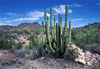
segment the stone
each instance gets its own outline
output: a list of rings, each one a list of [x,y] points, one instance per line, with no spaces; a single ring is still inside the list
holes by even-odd
[[[81,64],[85,65],[86,64],[85,59],[85,54],[82,49],[81,49],[75,45],[71,45],[71,46],[73,49],[77,49],[78,53],[79,54],[76,56],[79,56],[75,58],[75,61]]]

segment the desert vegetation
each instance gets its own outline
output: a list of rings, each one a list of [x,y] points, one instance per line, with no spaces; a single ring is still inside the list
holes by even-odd
[[[56,23],[56,19],[54,17],[54,29],[52,26],[52,5],[50,8],[50,27],[49,29],[48,22],[48,16],[46,14],[46,9],[45,12],[45,30],[43,26],[44,26],[43,21],[42,23],[42,41],[43,47],[46,53],[50,55],[51,54],[54,56],[59,57],[63,56],[68,48],[71,44],[71,21],[69,21],[69,29],[70,33],[69,31],[70,35],[69,33],[69,38],[67,36],[67,6],[66,4],[65,18],[65,26],[63,31],[62,24],[62,15],[61,17],[59,12],[59,17],[58,17],[59,19],[59,23]],[[44,30],[46,33],[46,35],[44,35]],[[67,42],[68,38],[69,39],[69,41]]]
[[[21,65],[25,69],[25,62],[29,61],[27,62],[29,63],[31,68],[27,68],[27,69],[31,69],[33,65],[32,64],[37,67],[36,63],[42,65],[45,63],[48,64],[48,66],[47,66],[48,68],[50,63],[51,67],[51,69],[57,69],[57,67],[52,68],[54,67],[51,65],[58,65],[58,67],[61,69],[65,69],[69,66],[64,65],[69,63],[72,62],[71,66],[69,65],[71,67],[75,67],[75,64],[78,63],[82,65],[84,67],[80,68],[79,66],[79,69],[85,69],[89,68],[98,69],[100,68],[100,31],[100,23],[96,23],[82,27],[78,28],[71,28],[71,21],[68,21],[68,9],[66,4],[65,11],[65,19],[64,28],[62,25],[62,17],[59,12],[58,17],[58,23],[56,23],[56,18],[53,19],[52,16],[52,5],[50,8],[50,27],[49,24],[49,17],[47,16],[47,12],[45,8],[44,13],[44,17],[45,19],[41,23],[42,26],[38,25],[37,28],[34,25],[35,29],[32,29],[32,23],[31,25],[27,24],[28,25],[31,26],[31,29],[25,27],[25,28],[20,29],[16,29],[17,27],[13,29],[3,30],[0,31],[0,60],[1,59],[2,59],[0,67],[7,65],[11,65],[13,66],[17,64]],[[25,25],[24,24],[19,25],[20,28],[26,25],[26,22]],[[44,69],[46,68],[44,65],[44,68],[42,67],[36,69]],[[7,59],[3,58],[6,57],[8,58],[7,61],[4,61]],[[63,64],[62,66],[59,66],[60,65],[59,64]],[[11,58],[11,60],[9,57],[8,59],[9,55]],[[41,64],[37,62],[42,62]],[[69,27],[66,26],[69,24]],[[14,56],[12,57],[11,57],[12,54]],[[87,45],[89,46],[87,49]],[[4,57],[1,57],[3,55]],[[77,66],[76,69],[78,68]],[[40,30],[39,28],[40,26]],[[91,56],[91,60],[90,58]],[[35,69],[34,67],[33,69]],[[94,26],[95,25],[97,26]],[[92,47],[94,48],[91,48]],[[22,60],[24,61],[21,61]],[[19,67],[20,69],[20,66]]]

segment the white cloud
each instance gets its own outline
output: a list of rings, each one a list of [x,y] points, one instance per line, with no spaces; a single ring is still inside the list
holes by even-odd
[[[72,12],[72,10],[70,9],[68,11],[70,15]]]
[[[36,11],[34,12],[28,12],[27,15],[28,16],[35,18],[43,17],[44,16],[44,12]]]
[[[53,8],[53,9],[56,13],[65,14],[65,6],[67,5],[60,5]],[[69,8],[68,13],[70,13],[71,15],[72,11],[71,8],[70,10]]]
[[[2,25],[6,25],[4,23],[0,23],[0,27]]]
[[[0,21],[2,23],[7,23],[15,21],[21,21],[30,20],[35,21],[33,20],[38,20],[39,18],[44,16],[44,12],[36,11],[32,11],[34,12],[29,12],[24,15],[24,17],[17,18],[12,20],[4,21],[5,20],[0,19],[1,20],[3,21]],[[15,15],[12,13],[4,13],[10,15]],[[47,12],[47,16],[50,16],[49,12],[48,14]]]
[[[19,18],[12,20],[14,21],[18,21],[31,20],[38,20],[39,18],[44,16],[44,12],[36,11],[32,12],[30,12],[26,13],[26,17]],[[47,16],[49,16],[51,15],[47,13]]]
[[[18,15],[15,13],[5,13],[3,14],[12,15]]]
[[[72,21],[77,21],[84,20],[82,18],[79,18],[75,19],[70,20]]]
[[[100,3],[95,4],[98,5],[100,5]]]
[[[39,18],[44,16],[44,12],[36,11],[34,12],[28,12],[27,15],[35,18]],[[51,15],[47,13],[47,16],[49,16]]]
[[[35,18],[29,17],[30,18],[27,17],[25,18],[19,18],[12,20],[15,21],[19,21],[30,20],[37,20],[39,18]]]
[[[71,4],[73,5],[68,5],[68,7],[80,7],[84,5],[76,4]]]
[[[56,13],[65,14],[65,5],[60,5],[53,8],[53,9]]]
[[[0,26],[5,25],[11,25],[9,24],[0,23]]]
[[[7,20],[9,18],[0,18],[0,20]]]
[[[0,23],[8,23],[13,22],[9,20],[5,21],[2,21],[1,19]]]

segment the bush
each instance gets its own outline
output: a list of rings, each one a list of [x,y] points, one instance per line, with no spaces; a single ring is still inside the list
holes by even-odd
[[[30,36],[29,40],[30,38],[30,42],[29,45],[30,49],[34,48],[36,45],[36,47],[41,45],[41,40],[40,40],[35,36]]]
[[[23,49],[29,49],[29,44],[25,44],[23,47]]]
[[[8,39],[4,39],[0,41],[0,48],[3,49],[12,49],[12,46],[15,46],[15,42],[13,40],[9,40],[8,42]]]
[[[78,51],[79,50],[70,48],[66,50],[65,57],[70,60],[74,61],[75,59],[78,55]]]
[[[83,50],[86,44],[95,43],[100,43],[100,30],[98,30],[98,28],[91,27],[89,28],[83,28],[79,29],[81,28],[76,29],[78,28],[73,28],[72,31],[72,39],[73,43],[74,43],[81,48],[83,48]]]
[[[30,34],[30,30],[26,28],[23,28],[23,32],[27,34]]]
[[[16,47],[17,49],[21,49],[23,45],[23,44],[24,43],[21,42],[17,43]]]
[[[23,50],[19,50],[16,54],[16,56],[21,58],[25,58],[25,51]]]

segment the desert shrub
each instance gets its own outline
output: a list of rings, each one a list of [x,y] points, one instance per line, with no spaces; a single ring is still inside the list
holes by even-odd
[[[33,32],[35,33],[33,34],[39,35],[41,33],[39,32],[41,31],[37,30]]]
[[[24,34],[25,33],[26,34],[30,34],[30,30],[26,28],[22,28],[24,29],[11,29],[10,28],[9,33],[13,33]]]
[[[100,30],[97,34],[95,39],[97,43],[100,43]]]
[[[29,37],[30,41],[29,45],[30,49],[34,48],[36,46],[40,46],[41,44],[41,40],[35,36],[33,34],[31,37],[30,35],[30,39]]]
[[[27,52],[29,53],[27,54],[30,54],[30,59],[33,60],[39,57],[41,57],[42,53],[41,55],[41,51],[40,46],[36,46],[38,47],[35,47]]]
[[[16,54],[16,56],[21,58],[25,58],[25,50],[21,50],[23,49],[19,50]]]
[[[23,32],[27,34],[30,34],[30,30],[26,28],[23,28]]]
[[[70,48],[66,50],[65,57],[67,59],[74,61],[75,59],[78,55],[78,50],[75,48],[76,49]]]
[[[25,44],[23,47],[23,49],[29,49],[29,44]]]
[[[86,44],[95,43],[100,43],[100,30],[97,29],[99,28],[89,27],[87,28],[83,28],[79,29],[75,28],[72,29],[72,37],[73,43],[74,43],[81,48],[83,48],[83,50]]]
[[[24,33],[21,29],[17,29],[17,33],[19,34],[23,34]]]
[[[16,56],[22,58],[26,58],[26,55],[28,55],[28,58],[32,60],[37,59],[35,58],[41,57],[41,55],[40,48],[36,47],[33,49],[27,49],[29,48],[25,49],[20,49],[16,54]]]
[[[21,49],[23,45],[23,44],[24,43],[20,42],[16,44],[16,49]]]
[[[12,46],[15,46],[15,42],[13,40],[9,40],[8,42],[8,39],[4,39],[0,41],[0,48],[3,49],[12,49]]]

